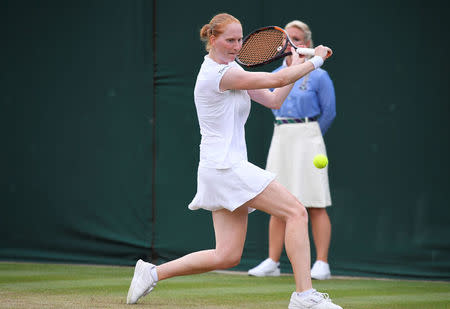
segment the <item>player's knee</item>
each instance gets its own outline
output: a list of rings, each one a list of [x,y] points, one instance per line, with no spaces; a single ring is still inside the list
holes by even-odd
[[[227,263],[225,268],[231,268],[236,266],[239,265],[239,264],[241,260],[241,255],[234,255],[236,256],[232,256],[227,259]]]
[[[242,254],[242,252],[224,252],[221,254],[217,255],[217,269],[226,269],[231,268],[236,266],[240,263]]]
[[[294,207],[290,210],[290,214],[289,215],[288,220],[294,220],[298,222],[300,223],[298,224],[308,224],[308,214],[306,208],[302,205],[301,204],[297,206],[299,207]]]

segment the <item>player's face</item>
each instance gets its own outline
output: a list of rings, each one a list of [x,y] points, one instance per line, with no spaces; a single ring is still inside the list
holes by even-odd
[[[217,62],[224,64],[234,61],[240,50],[242,46],[242,28],[240,24],[234,22],[226,25],[223,33],[217,37],[213,37],[211,42],[212,44],[212,49]]]

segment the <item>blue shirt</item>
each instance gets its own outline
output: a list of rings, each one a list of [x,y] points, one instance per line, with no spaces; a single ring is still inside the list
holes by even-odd
[[[325,70],[318,68],[296,82],[280,109],[272,111],[275,117],[300,118],[319,116],[318,121],[322,134],[325,134],[331,125],[336,115],[335,94],[333,84],[328,74]],[[276,72],[287,66],[285,60],[282,66],[272,72]]]

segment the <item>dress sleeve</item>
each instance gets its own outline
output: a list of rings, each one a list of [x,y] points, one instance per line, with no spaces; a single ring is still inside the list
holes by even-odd
[[[220,82],[225,73],[232,67],[233,67],[231,63],[227,64],[222,64],[218,65],[216,77],[215,82],[215,90],[220,93],[222,93],[225,91],[221,91],[220,88]]]

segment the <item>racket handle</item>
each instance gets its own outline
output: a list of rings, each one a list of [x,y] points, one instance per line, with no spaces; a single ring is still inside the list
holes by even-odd
[[[311,48],[300,48],[302,47],[298,48],[297,47],[296,51],[298,54],[310,56],[314,56],[315,54],[315,50]]]

